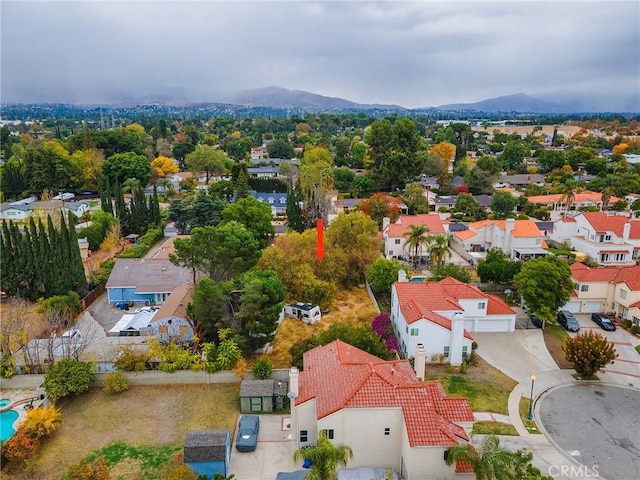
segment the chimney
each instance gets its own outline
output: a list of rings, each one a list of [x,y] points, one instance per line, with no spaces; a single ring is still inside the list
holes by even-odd
[[[626,222],[624,225],[623,230],[623,239],[628,242],[630,234],[631,224],[630,222]]]
[[[398,282],[406,282],[408,281],[406,272],[404,269],[400,269],[398,272]]]
[[[383,221],[382,230],[384,232],[391,222],[389,217],[383,217]]]
[[[299,372],[298,368],[294,366],[290,368],[289,377],[289,396],[292,397],[292,401],[298,395],[299,391]]]
[[[421,343],[417,343],[416,348],[414,362],[414,366],[416,375],[420,380],[424,380],[425,376],[425,372],[426,352],[424,347]]]
[[[462,313],[458,312],[453,315],[451,326],[451,333],[450,352],[449,361],[451,366],[458,366],[462,364],[462,351],[464,332],[464,318]]]

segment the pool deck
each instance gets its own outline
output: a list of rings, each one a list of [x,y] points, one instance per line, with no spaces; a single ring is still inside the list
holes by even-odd
[[[21,400],[37,396],[37,392],[36,388],[6,388],[3,384],[0,389],[0,399],[9,399],[8,405]],[[18,417],[14,423],[13,427],[16,429],[26,417],[27,411],[24,407],[25,404],[20,404],[11,410],[18,412]],[[39,400],[33,402],[34,406],[39,406],[42,402]]]

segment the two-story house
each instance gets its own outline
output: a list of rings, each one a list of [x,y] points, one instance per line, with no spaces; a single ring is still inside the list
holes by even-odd
[[[626,266],[591,268],[581,263],[575,263],[570,266],[572,279],[575,283],[576,287],[569,301],[563,308],[574,313],[612,312],[624,319],[630,319],[635,325],[640,325],[640,266]]]
[[[385,217],[383,221],[383,231],[384,251],[387,259],[409,259],[413,257],[414,253],[405,245],[408,237],[407,232],[409,232],[411,226],[426,226],[428,230],[424,237],[440,234],[446,234],[446,226],[448,222],[442,220],[438,214],[435,213],[431,214],[407,215],[400,215],[396,221],[392,223],[389,218]],[[428,253],[425,247],[419,253],[419,260],[426,260]]]
[[[286,213],[287,193],[274,193],[276,192],[268,193],[259,192],[253,191],[248,192],[256,199],[261,202],[268,204],[270,206],[272,214],[274,217],[278,215],[285,215]]]
[[[572,248],[588,256],[599,263],[606,265],[630,265],[640,258],[640,220],[633,220],[624,215],[612,215],[602,212],[585,212],[578,215],[562,219],[555,222],[549,238],[558,243],[569,243]]]
[[[447,397],[439,381],[424,382],[424,350],[417,352],[416,372],[407,360],[385,361],[337,339],[330,344],[316,347],[303,354],[304,369],[300,373],[296,367],[291,369],[289,380],[290,397],[295,399],[292,403],[292,430],[296,433],[298,448],[315,444],[321,431],[333,442],[349,445],[353,452],[353,459],[349,461],[349,468],[366,467],[392,469],[400,474],[406,480],[474,478],[469,464],[460,462],[453,466],[447,466],[444,460],[447,449],[460,443],[468,443],[470,430],[475,419],[467,399],[460,397]]]
[[[480,252],[486,252],[490,249],[495,247],[499,248],[512,258],[524,260],[547,255],[547,245],[542,234],[533,220],[523,220],[507,219],[505,220],[484,220],[470,223],[468,230],[459,231],[451,233],[452,248],[460,253],[465,254]]]
[[[447,278],[438,282],[408,282],[404,271],[400,269],[398,280],[392,287],[391,302],[391,321],[403,355],[411,356],[418,344],[424,345],[428,360],[439,361],[441,354],[451,365],[459,365],[471,352],[472,338],[469,332],[514,332],[515,326],[516,312],[498,297],[484,293],[476,287],[451,278]]]

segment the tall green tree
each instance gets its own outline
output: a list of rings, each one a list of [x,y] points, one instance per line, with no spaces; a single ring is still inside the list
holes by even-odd
[[[152,171],[149,159],[146,156],[137,154],[133,152],[119,153],[106,158],[103,164],[103,175],[109,178],[110,182],[114,183],[123,183],[128,179],[137,179],[143,187],[147,185],[152,175]]]
[[[410,183],[405,188],[404,194],[402,198],[407,206],[410,215],[429,213],[429,203],[421,185],[417,183]]]
[[[449,237],[445,234],[439,234],[428,237],[428,251],[431,263],[437,267],[443,265],[445,261],[451,257],[451,253],[449,249]]]
[[[220,175],[227,171],[228,167],[232,166],[232,161],[226,156],[224,152],[208,145],[197,145],[194,151],[186,155],[185,162],[188,170],[197,173],[205,173],[205,182],[208,186],[211,176]]]
[[[521,140],[511,140],[508,141],[499,157],[506,169],[511,170],[518,170],[524,168],[523,162],[524,158],[530,154],[530,148]]]
[[[504,191],[496,191],[492,196],[490,207],[493,212],[501,217],[505,217],[512,213],[518,202],[518,199],[508,192]]]
[[[310,449],[299,449],[294,452],[294,461],[300,461],[306,458],[311,458],[311,465],[307,473],[304,478],[307,480],[336,480],[338,467],[347,465],[348,461],[353,458],[353,452],[350,446],[341,444],[335,445],[331,443],[324,432],[321,432],[318,439],[316,446]]]
[[[276,232],[272,223],[273,217],[270,206],[266,203],[259,201],[251,196],[236,200],[234,203],[228,205],[222,212],[222,219],[225,221],[237,221],[246,227],[260,243],[262,248],[266,247],[268,239],[273,237]]]
[[[302,201],[299,184],[290,185],[287,196],[286,209],[288,228],[299,233],[305,230],[306,225],[301,207]]]
[[[287,140],[281,139],[274,139],[267,144],[267,152],[269,157],[272,158],[290,159],[294,157],[294,151],[293,147]]]
[[[217,282],[229,279],[242,272],[248,270],[256,264],[260,257],[261,251],[260,245],[251,232],[241,224],[235,221],[229,221],[214,227],[202,227],[194,228],[189,239],[174,242],[175,254],[169,256],[172,263],[189,268],[195,263],[198,269]]]
[[[553,255],[549,255],[524,262],[520,272],[513,278],[517,285],[517,292],[525,301],[530,311],[547,322],[554,322],[556,311],[568,302],[575,285],[571,278],[571,271],[564,261]]]
[[[493,247],[488,252],[485,259],[479,261],[477,268],[477,272],[482,282],[505,283],[513,281],[514,276],[520,271],[522,263],[516,260],[511,260],[499,247]]]

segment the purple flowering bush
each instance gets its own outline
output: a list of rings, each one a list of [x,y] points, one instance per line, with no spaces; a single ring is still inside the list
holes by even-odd
[[[385,342],[387,350],[397,350],[399,346],[392,327],[391,324],[390,317],[387,313],[383,312],[376,316],[372,323],[372,327],[376,334]]]

